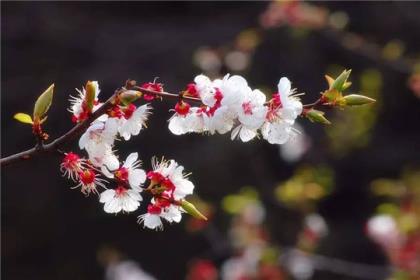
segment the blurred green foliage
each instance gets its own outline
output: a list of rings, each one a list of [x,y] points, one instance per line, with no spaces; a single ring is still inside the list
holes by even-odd
[[[332,169],[327,166],[320,166],[316,167],[305,165],[296,169],[294,175],[289,179],[279,184],[275,189],[275,194],[276,198],[287,206],[292,208],[296,208],[304,210],[308,209],[313,209],[316,201],[317,201],[329,194],[332,190],[334,179],[334,175]]]

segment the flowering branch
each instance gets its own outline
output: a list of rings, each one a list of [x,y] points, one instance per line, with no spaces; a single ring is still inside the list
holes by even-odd
[[[98,96],[100,92],[98,82],[88,81],[83,90],[77,90],[78,96],[70,98],[71,104],[72,121],[77,123],[71,130],[48,144],[43,143],[49,137],[42,129],[42,125],[46,120],[48,110],[52,103],[54,85],[50,86],[36,101],[32,117],[24,113],[19,113],[14,116],[18,121],[32,125],[32,130],[37,142],[34,148],[5,158],[0,159],[1,166],[51,152],[57,152],[65,156],[59,168],[65,176],[72,180],[86,197],[92,193],[99,195],[99,201],[104,204],[104,211],[108,213],[131,212],[137,210],[143,198],[140,193],[145,192],[151,195],[146,214],[138,215],[138,222],[151,229],[159,229],[163,228],[162,219],[168,222],[180,222],[182,213],[186,212],[199,219],[206,219],[185,197],[193,193],[194,185],[188,180],[183,167],[173,160],[152,160],[153,170],[146,172],[142,169],[136,152],[129,154],[125,161],[121,163],[116,154],[115,141],[119,137],[126,141],[139,134],[146,124],[151,108],[149,103],[138,106],[133,103],[141,99],[149,102],[155,99],[173,98],[177,100],[173,115],[169,120],[168,128],[175,135],[190,133],[224,134],[230,132],[232,141],[237,138],[244,142],[252,140],[260,133],[265,140],[272,144],[283,144],[290,140],[297,131],[293,126],[297,117],[302,116],[314,122],[329,124],[323,112],[315,109],[317,105],[337,106],[341,107],[367,104],[375,101],[365,96],[352,94],[343,96],[343,91],[349,87],[351,83],[347,81],[351,71],[345,71],[336,79],[326,76],[329,86],[314,103],[303,105],[288,79],[284,77],[280,79],[277,92],[267,101],[266,95],[257,89],[251,89],[244,77],[227,75],[222,79],[211,80],[203,75],[199,75],[179,94],[165,92],[161,83],[151,82],[138,86],[135,81],[129,80],[104,103],[100,103]],[[88,157],[86,158],[75,153],[62,151],[62,146],[80,136],[79,148],[86,151]],[[197,102],[199,106],[192,106],[187,102]],[[106,188],[111,183],[115,188]],[[146,188],[145,180],[150,180]],[[100,188],[106,189],[99,193]]]
[[[81,134],[85,132],[89,125],[102,115],[106,113],[114,104],[117,96],[126,90],[118,90],[114,95],[109,98],[101,107],[90,115],[87,119],[80,123],[64,134],[50,143],[48,144],[44,144],[43,141],[37,141],[37,145],[32,148],[6,157],[0,158],[0,166],[6,166],[10,164],[24,160],[28,160],[45,153],[57,152],[57,150],[63,145],[69,142]],[[179,94],[175,94],[166,92],[161,92],[141,87],[136,87],[134,88],[144,93],[168,98],[174,98],[179,99]],[[201,102],[200,99],[189,96],[184,96],[181,98],[195,102]]]

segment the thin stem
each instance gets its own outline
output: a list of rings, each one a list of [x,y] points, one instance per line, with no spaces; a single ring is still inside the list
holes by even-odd
[[[133,88],[142,92],[143,93],[152,94],[154,95],[166,97],[179,99],[180,97],[180,95],[166,92],[163,92],[155,91],[140,87],[137,86],[133,87]],[[190,96],[181,95],[183,99],[201,103],[202,102],[200,98],[198,98]]]
[[[320,97],[319,99],[312,103],[308,104],[304,104],[303,107],[303,108],[307,109],[311,109],[315,107],[320,104],[321,104],[322,101]]]
[[[5,166],[19,161],[31,159],[39,155],[43,154],[57,151],[62,145],[72,140],[82,133],[86,131],[90,124],[102,115],[109,109],[111,108],[114,102],[117,95],[123,91],[120,90],[110,97],[103,105],[90,115],[87,119],[80,123],[75,126],[67,132],[55,140],[48,144],[42,144],[28,150],[15,154],[0,159],[0,166]]]

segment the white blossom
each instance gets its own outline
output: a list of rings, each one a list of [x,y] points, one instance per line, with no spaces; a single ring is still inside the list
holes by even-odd
[[[271,109],[268,113],[268,118],[261,129],[262,137],[272,144],[284,144],[289,140],[291,136],[299,132],[291,126],[294,124],[296,118],[301,114],[303,107],[301,102],[297,97],[293,96],[294,92],[291,88],[291,82],[286,78],[284,77],[280,79],[278,86],[278,98],[279,106]]]
[[[140,193],[139,189],[131,189],[133,188],[128,189],[122,186],[119,186],[115,189],[109,189],[105,191],[100,194],[100,202],[104,204],[104,211],[108,213],[117,213],[121,211],[126,212],[131,212],[136,210],[140,205],[140,201],[142,201],[142,197]]]
[[[122,166],[112,173],[107,170],[103,174],[109,178],[116,178],[121,181],[129,184],[131,188],[135,189],[139,189],[141,185],[145,182],[146,178],[146,174],[144,170],[139,168],[140,166],[140,162],[138,159],[138,153],[131,153],[127,158]]]
[[[246,142],[252,140],[257,134],[257,130],[261,127],[265,120],[267,113],[268,109],[265,105],[266,100],[266,96],[259,90],[258,89],[251,91],[246,91],[243,99],[238,109],[238,118],[240,125],[235,128],[232,132],[231,137],[232,141],[238,134],[241,141]]]
[[[135,136],[139,134],[142,128],[144,127],[150,113],[151,107],[147,104],[146,104],[137,108],[129,119],[125,120],[126,119],[121,118],[122,122],[121,123],[118,127],[118,131],[121,137],[123,137],[126,141],[130,139],[132,137],[130,136]]]
[[[196,107],[192,107],[187,115],[183,116],[177,113],[176,113],[170,118],[168,127],[171,132],[176,135],[180,135],[193,132],[200,133],[205,131],[204,118],[204,114],[201,108]]]

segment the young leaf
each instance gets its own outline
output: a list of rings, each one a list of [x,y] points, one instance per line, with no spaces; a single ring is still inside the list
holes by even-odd
[[[345,70],[337,77],[333,83],[332,82],[331,88],[335,89],[340,92],[341,92],[345,89],[344,85],[346,84],[351,72],[351,70]],[[350,86],[348,83],[346,86],[346,88]]]
[[[41,119],[47,112],[52,103],[54,87],[54,84],[50,85],[38,98],[35,104],[34,109],[33,115],[34,119]]]
[[[332,86],[334,82],[334,79],[328,75],[325,75],[325,79],[327,80],[329,87],[329,89],[332,89]]]
[[[32,120],[31,116],[25,113],[18,113],[14,115],[14,119],[16,119],[18,121],[22,123],[29,124],[33,124],[33,120]]]

